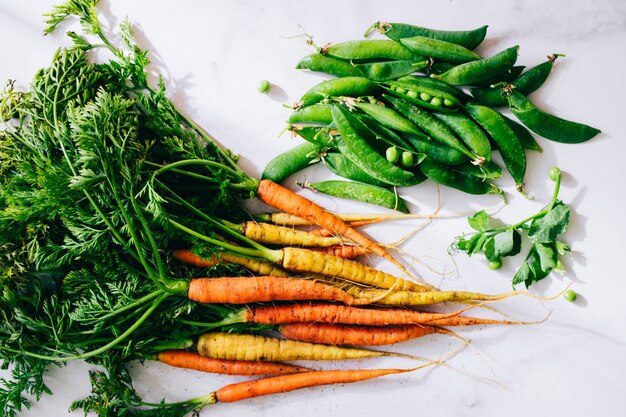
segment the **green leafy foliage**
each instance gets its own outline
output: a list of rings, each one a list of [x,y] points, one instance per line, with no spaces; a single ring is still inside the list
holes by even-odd
[[[562,263],[560,258],[566,256],[570,251],[570,247],[557,238],[566,231],[569,224],[570,208],[557,198],[560,185],[560,170],[556,177],[555,191],[551,203],[536,214],[514,225],[493,228],[490,224],[491,217],[484,211],[480,211],[468,218],[468,223],[476,232],[471,234],[458,237],[452,245],[455,249],[466,253],[470,256],[482,252],[490,262],[500,262],[503,257],[515,256],[520,253],[522,245],[522,235],[526,234],[531,246],[524,261],[512,279],[513,285],[524,284],[527,288],[533,283],[545,278],[554,270],[562,271]]]

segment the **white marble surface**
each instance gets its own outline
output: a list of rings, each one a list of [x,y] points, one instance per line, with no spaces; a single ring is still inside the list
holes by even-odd
[[[225,145],[242,154],[242,166],[257,176],[272,156],[297,142],[277,135],[290,111],[281,105],[292,103],[322,76],[295,71],[294,64],[310,50],[299,36],[306,30],[320,44],[358,38],[374,20],[402,21],[441,29],[464,29],[489,24],[488,38],[478,51],[487,55],[518,43],[520,47],[519,63],[532,67],[551,52],[565,53],[545,86],[532,97],[538,105],[559,115],[601,128],[604,133],[586,144],[571,146],[540,140],[544,154],[530,154],[526,186],[538,199],[532,203],[515,194],[508,175],[498,181],[509,193],[510,204],[497,215],[506,221],[514,221],[538,210],[549,200],[552,187],[545,174],[556,163],[566,173],[561,197],[577,212],[565,237],[575,251],[567,261],[568,273],[564,276],[553,276],[532,288],[537,294],[555,294],[571,281],[580,298],[574,305],[562,299],[543,303],[526,298],[505,301],[497,307],[519,320],[537,320],[553,312],[543,325],[465,330],[460,334],[472,339],[472,346],[449,362],[458,370],[498,380],[499,385],[444,369],[386,378],[353,385],[321,388],[229,405],[216,405],[202,412],[205,416],[376,416],[383,415],[496,416],[561,415],[566,416],[621,415],[626,404],[626,277],[624,273],[626,142],[624,131],[626,84],[624,80],[626,32],[626,1],[391,1],[212,1],[114,0],[103,3],[105,16],[114,23],[127,14],[138,26],[139,44],[150,49],[176,103]],[[0,1],[0,80],[17,79],[22,86],[30,80],[37,68],[47,64],[63,35],[42,36],[42,15],[56,1],[6,0]],[[147,400],[181,400],[204,393],[241,378],[213,376],[138,364],[133,367],[137,387]],[[87,364],[74,363],[64,368],[52,369],[47,380],[56,394],[43,400],[24,416],[66,416],[69,403],[87,393]],[[488,271],[482,259],[456,256],[459,276],[442,280],[429,271],[423,274],[441,287],[493,292],[507,291],[517,258],[499,272]],[[452,264],[445,251],[454,236],[468,229],[463,218],[433,222],[403,247],[439,267]],[[498,205],[496,197],[471,198],[448,189],[442,191],[442,212],[457,213]],[[438,335],[392,347],[396,350],[435,357],[458,347],[458,342]],[[403,192],[416,203],[413,211],[428,212],[436,202],[435,186],[427,184]],[[390,242],[418,222],[369,229],[376,238]],[[386,359],[339,365],[364,367],[407,366],[406,361]],[[349,211],[371,208],[313,196],[330,209]],[[255,85],[265,77],[274,84],[270,95],[260,95]],[[305,174],[310,179],[328,178],[326,171],[311,170]]]

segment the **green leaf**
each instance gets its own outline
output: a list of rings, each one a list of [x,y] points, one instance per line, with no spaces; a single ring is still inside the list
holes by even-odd
[[[556,250],[550,245],[535,243],[534,247],[537,254],[537,258],[539,262],[539,267],[542,273],[549,274],[556,265],[558,258]]]
[[[571,252],[571,249],[569,245],[565,243],[560,241],[556,241],[555,243],[555,247],[559,256],[564,256]]]
[[[509,229],[497,234],[485,244],[485,256],[491,261],[496,260],[504,256],[513,256],[519,254],[521,247],[521,235],[515,229]]]
[[[478,212],[473,216],[468,218],[468,222],[470,226],[475,230],[482,232],[486,231],[488,229],[489,225],[490,216],[483,210]]]
[[[556,251],[549,245],[535,243],[531,248],[524,262],[513,278],[513,286],[523,282],[527,289],[532,283],[533,283],[545,278],[553,269],[556,266],[558,259]]]
[[[555,241],[558,235],[564,233],[568,227],[570,210],[568,206],[558,200],[553,208],[544,216],[532,221],[528,234],[529,237],[536,242],[545,243],[550,243]]]

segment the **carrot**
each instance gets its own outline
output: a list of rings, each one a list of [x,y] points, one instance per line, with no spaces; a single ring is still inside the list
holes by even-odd
[[[311,250],[320,252],[332,255],[338,257],[346,259],[353,259],[359,256],[364,255],[370,253],[367,249],[354,245],[350,245],[340,244],[336,245],[322,248],[310,248]]]
[[[502,294],[490,295],[479,293],[459,291],[433,291],[423,292],[401,291],[387,291],[353,286],[344,290],[349,294],[358,298],[363,297],[369,299],[377,299],[376,303],[384,305],[407,306],[427,305],[445,302],[484,301],[492,301],[505,299],[515,295],[528,294],[522,291],[514,291]]]
[[[466,216],[471,213],[467,213],[452,215],[439,215],[438,213],[419,215],[421,214],[373,214],[351,213],[337,213],[333,215],[351,226],[361,226],[376,223],[387,220],[422,219],[429,219],[446,218]],[[275,213],[267,213],[254,216],[255,220],[262,222],[277,224],[277,225],[294,227],[301,226],[311,226],[317,224],[313,221],[307,219],[303,217],[284,212],[277,212]]]
[[[393,290],[432,291],[431,287],[414,283],[351,260],[303,248],[284,248],[277,251],[277,263],[284,268],[314,276],[316,274],[325,275],[380,288],[393,288]],[[277,276],[289,276],[287,272],[276,268],[270,263],[256,261],[222,252],[221,259],[239,264],[259,274]],[[207,261],[187,250],[177,250],[173,252],[173,256],[182,261],[198,266],[210,266],[217,262],[213,258]]]
[[[260,223],[249,221],[240,225],[242,234],[253,241],[283,246],[300,246],[327,247],[340,244],[346,240],[338,236],[320,236],[307,232],[287,227],[279,226],[267,223]]]
[[[362,326],[320,323],[291,323],[279,325],[278,330],[281,335],[289,339],[306,342],[336,345],[352,345],[375,346],[388,345],[420,337],[434,333],[449,333],[448,331],[432,326],[416,325],[394,326]]]
[[[311,323],[316,322],[336,324],[347,324],[376,326],[429,324],[443,326],[480,324],[508,324],[512,322],[460,316],[462,312],[475,307],[469,307],[449,313],[437,313],[425,312],[407,309],[389,308],[362,308],[326,303],[319,304],[302,304],[259,306],[249,306],[233,313],[234,322],[251,322],[261,324],[279,324],[299,322],[306,322]]]
[[[270,206],[306,219],[334,233],[345,237],[355,243],[386,259],[392,263],[404,273],[411,276],[407,269],[391,255],[383,247],[347,225],[344,221],[338,218],[318,205],[303,197],[269,180],[262,180],[257,190],[257,197],[262,201]]]
[[[333,286],[305,279],[289,278],[270,276],[259,276],[257,277],[238,277],[204,278],[192,279],[189,284],[187,296],[191,300],[203,303],[218,303],[241,304],[256,302],[263,302],[297,300],[329,300],[358,305],[368,304],[374,301],[363,298],[356,298]]]
[[[194,253],[189,249],[180,249],[172,251],[172,256],[176,259],[182,262],[200,267],[211,267],[219,263],[233,263],[242,266],[252,272],[262,275],[267,275],[285,277],[290,276],[287,272],[276,267],[271,263],[254,260],[224,252],[219,255],[221,256],[213,256],[209,259],[204,259],[200,256]]]
[[[234,402],[272,394],[283,393],[305,388],[327,385],[362,381],[387,375],[404,373],[412,371],[419,368],[413,369],[383,369],[361,370],[342,370],[316,371],[289,375],[270,377],[252,381],[248,381],[227,385],[218,390],[214,394],[215,400],[221,402]]]
[[[244,361],[222,360],[210,358],[202,356],[195,352],[191,352],[183,350],[169,350],[156,353],[155,358],[161,362],[174,367],[190,369],[210,373],[216,373],[228,375],[268,375],[287,374],[311,371],[309,368],[274,362]]]
[[[301,248],[284,248],[280,250],[282,257],[279,262],[281,267],[288,270],[309,273],[319,274],[342,279],[368,285],[374,287],[398,290],[423,291],[431,291],[430,287],[399,278],[387,273],[348,259],[341,258],[323,253]]]
[[[218,359],[254,361],[279,361],[302,360],[334,360],[357,359],[387,356],[396,356],[414,359],[420,359],[409,355],[355,348],[348,348],[288,340],[253,335],[215,332],[203,334],[197,341],[197,350],[200,355]]]

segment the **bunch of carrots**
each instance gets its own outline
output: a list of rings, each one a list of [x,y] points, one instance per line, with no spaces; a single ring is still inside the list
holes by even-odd
[[[13,368],[12,380],[0,380],[0,403],[6,416],[15,417],[28,403],[24,392],[38,399],[49,391],[43,377],[48,364],[82,359],[104,366],[108,373],[92,373],[92,395],[71,406],[102,415],[155,415],[182,416],[216,402],[230,402],[319,385],[354,382],[444,363],[445,355],[436,360],[369,349],[435,333],[455,334],[446,327],[514,323],[463,315],[464,311],[486,302],[500,300],[523,292],[492,295],[460,291],[442,291],[416,278],[385,247],[358,230],[357,226],[389,217],[340,217],[274,182],[251,177],[238,166],[236,156],[218,146],[212,138],[167,99],[163,83],[156,89],[147,83],[147,53],[134,44],[129,23],[122,22],[120,39],[111,42],[98,20],[97,0],[70,0],[50,12],[48,33],[71,17],[79,18],[83,34],[69,33],[74,46],[59,49],[50,66],[38,72],[28,92],[17,92],[11,83],[0,98],[5,126],[0,132],[0,173],[5,179],[0,188],[0,279],[1,291],[0,361]],[[177,403],[146,404],[135,392],[124,364],[134,359],[153,359],[178,367],[225,374],[275,376],[229,385],[203,397]],[[425,361],[423,365],[400,369],[316,371],[284,362],[299,360],[341,360],[393,356]],[[251,219],[239,199],[255,197],[280,212]],[[397,267],[399,277],[358,261],[361,255],[382,257]],[[446,302],[466,303],[455,312],[425,312],[414,308]],[[113,60],[98,64],[89,53],[96,48],[107,48]],[[276,330],[281,337],[269,337],[260,330]],[[171,329],[164,341],[162,328]]]

